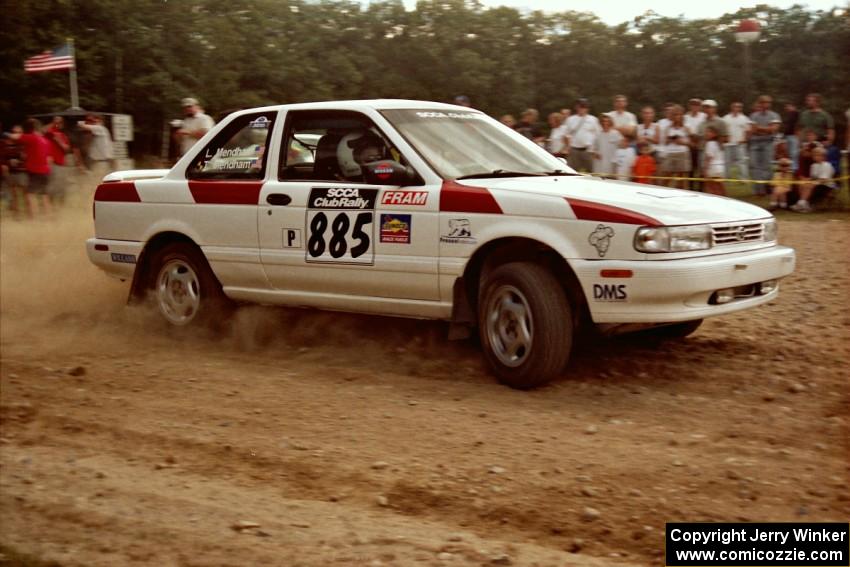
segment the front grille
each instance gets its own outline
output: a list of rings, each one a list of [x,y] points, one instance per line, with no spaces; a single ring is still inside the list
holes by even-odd
[[[762,222],[750,222],[748,223],[737,223],[712,226],[713,240],[713,244],[716,246],[736,244],[763,240],[764,232],[764,226]]]

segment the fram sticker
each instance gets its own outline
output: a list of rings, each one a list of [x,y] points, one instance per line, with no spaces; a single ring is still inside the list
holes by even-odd
[[[472,236],[470,219],[448,219],[448,225],[449,229],[448,234],[440,235],[440,241],[444,243],[457,244],[473,244],[478,241]]]
[[[136,256],[132,254],[111,253],[111,260],[114,262],[121,263],[136,264]]]
[[[410,244],[411,240],[412,218],[410,214],[381,214],[380,219],[380,242],[387,243]]]
[[[428,191],[386,190],[383,195],[381,203],[387,205],[423,206],[427,203]]]
[[[627,286],[624,284],[593,284],[593,296],[595,301],[618,302],[624,302],[628,300]]]

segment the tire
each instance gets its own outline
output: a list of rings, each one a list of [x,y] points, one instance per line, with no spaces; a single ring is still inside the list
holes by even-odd
[[[650,335],[663,339],[679,339],[684,338],[694,333],[703,323],[703,319],[698,319],[659,327],[645,331]]]
[[[150,279],[148,287],[148,294],[165,320],[173,326],[181,327],[197,324],[207,325],[225,320],[224,315],[230,312],[231,304],[224,294],[220,285],[200,250],[194,245],[183,242],[177,242],[165,246],[154,254],[150,261]]]
[[[572,309],[564,291],[552,273],[540,265],[527,262],[512,262],[498,267],[481,282],[478,308],[479,332],[485,358],[499,381],[513,388],[524,390],[539,386],[555,378],[565,367],[570,355],[573,336]]]

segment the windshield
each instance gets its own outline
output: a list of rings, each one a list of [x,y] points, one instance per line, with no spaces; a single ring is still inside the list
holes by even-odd
[[[556,158],[498,122],[479,112],[404,109],[400,110],[385,110],[381,112],[405,138],[436,171],[442,178],[451,179],[476,177],[569,174],[574,173],[572,169]]]

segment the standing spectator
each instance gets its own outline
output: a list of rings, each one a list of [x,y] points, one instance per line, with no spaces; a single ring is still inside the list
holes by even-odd
[[[697,158],[698,164],[697,170],[701,171],[705,171],[703,160],[706,140],[705,133],[710,126],[715,132],[716,136],[715,141],[720,145],[721,151],[728,138],[728,134],[725,121],[717,115],[717,102],[712,99],[707,99],[702,102],[702,107],[706,118],[699,125],[697,131],[697,137],[691,139],[692,144],[698,146]],[[720,162],[726,163],[723,155],[719,161],[715,159],[715,163]],[[725,164],[724,167],[724,173],[715,177],[722,178],[725,174]]]
[[[646,106],[641,109],[641,121],[636,128],[636,143],[639,145],[643,143],[649,145],[651,153],[655,151],[655,146],[660,142],[660,128],[659,124],[655,122],[655,109],[651,106]]]
[[[798,167],[800,141],[798,129],[799,115],[796,105],[790,102],[786,102],[784,106],[784,113],[782,134],[786,143],[786,147],[792,164],[792,171],[796,171]]]
[[[812,211],[811,204],[822,199],[832,191],[836,186],[833,178],[835,173],[833,166],[826,159],[826,150],[823,147],[815,149],[813,153],[814,161],[811,167],[809,178],[810,182],[801,185],[799,191],[799,200],[790,208],[796,212],[807,213]]]
[[[811,129],[815,131],[818,141],[832,144],[835,136],[834,122],[831,116],[821,108],[821,96],[817,93],[811,93],[806,96],[805,101],[806,109],[801,114],[799,118],[799,129]]]
[[[654,156],[656,160],[658,174],[663,177],[670,176],[664,169],[666,162],[665,158],[666,140],[666,132],[672,123],[673,109],[676,105],[672,102],[668,102],[664,104],[663,113],[664,117],[658,121],[659,131],[659,139]],[[663,185],[667,184],[667,180],[661,180],[658,184]]]
[[[637,120],[634,114],[627,110],[628,100],[625,95],[619,94],[614,97],[613,102],[614,109],[606,114],[611,117],[613,126],[622,136],[630,137],[634,136],[637,125]]]
[[[646,143],[638,143],[638,149],[640,154],[637,158],[633,167],[634,181],[638,183],[653,184],[651,178],[656,174],[656,160],[653,158],[650,145]]]
[[[592,170],[594,174],[609,175],[614,174],[614,161],[616,152],[624,136],[613,127],[613,121],[609,115],[603,114],[599,119],[601,130],[596,138],[592,148],[593,152],[593,163]]]
[[[845,132],[845,142],[846,150],[850,151],[850,107],[845,112],[846,123]]]
[[[673,177],[684,178],[691,172],[692,168],[689,133],[684,124],[683,108],[676,104],[673,108],[671,125],[666,129],[664,141],[665,145],[664,154],[665,155],[663,168],[666,175]],[[687,189],[687,182],[683,179],[680,181],[672,180],[669,185],[683,189]]]
[[[735,101],[730,106],[730,112],[723,117],[727,130],[728,140],[725,146],[726,178],[732,178],[733,174],[732,169],[736,168],[738,179],[749,179],[747,147],[748,138],[750,133],[751,121],[743,112],[743,102]]]
[[[589,102],[585,99],[578,99],[576,106],[576,113],[569,117],[567,121],[567,132],[568,162],[570,166],[577,171],[589,173],[593,168],[592,150],[600,131],[600,125],[597,118],[589,114]]]
[[[721,137],[715,125],[709,125],[705,127],[702,137],[704,141],[703,156],[703,176],[710,180],[705,183],[706,192],[725,196],[725,190],[722,181],[720,181],[725,173],[725,165],[724,152],[720,141]]]
[[[559,112],[552,112],[548,117],[548,122],[551,129],[547,143],[547,150],[557,157],[566,157],[565,145],[566,139],[566,118]]]
[[[185,155],[199,139],[203,137],[215,124],[212,118],[205,114],[200,107],[198,101],[194,98],[188,97],[181,100],[184,114],[184,118],[180,128],[175,132],[175,136],[179,144],[181,156]]]
[[[467,107],[471,107],[471,101],[469,97],[465,95],[457,95],[454,99],[454,104],[457,105]],[[184,101],[185,104],[185,98]]]
[[[89,133],[92,137],[88,147],[88,157],[90,169],[98,183],[112,170],[113,149],[111,136],[109,131],[104,125],[102,116],[98,114],[88,114],[84,121],[78,122],[78,126]]]
[[[60,116],[54,116],[52,122],[45,131],[45,138],[49,141],[50,153],[53,165],[51,171],[48,189],[48,194],[53,202],[60,204],[64,204],[69,176],[66,161],[67,154],[71,152],[71,144],[64,128],[65,124],[64,119]]]
[[[660,127],[661,140],[663,140],[664,132],[672,123],[672,119],[673,109],[676,103],[670,102],[665,102],[663,109],[663,118],[658,121],[659,129]]]
[[[702,106],[702,100],[698,98],[691,98],[688,103],[689,108],[683,120],[690,139],[690,157],[692,169],[691,173],[691,177],[698,177],[700,174],[700,167],[699,152],[700,146],[698,142],[699,131],[700,125],[704,122],[706,117],[705,113],[700,110]],[[699,190],[700,186],[700,182],[696,181],[692,181],[690,185],[692,189]]]
[[[27,174],[26,197],[25,202],[28,216],[32,218],[36,209],[40,206],[42,212],[47,213],[51,210],[47,192],[50,169],[50,149],[48,140],[41,134],[39,121],[29,117],[24,123],[21,133],[12,133],[11,137],[20,141],[23,147],[25,156],[24,165]]]
[[[4,135],[2,142],[3,162],[3,182],[4,199],[8,200],[9,209],[13,214],[17,214],[20,199],[25,197],[25,191],[27,183],[27,174],[24,164],[25,158],[23,145],[20,141],[20,136],[23,132],[21,126],[15,124],[10,133]]]
[[[626,181],[631,180],[632,170],[637,158],[636,152],[629,137],[622,136],[620,140],[618,149],[617,149],[613,160],[614,166],[614,171],[618,179]]]
[[[500,117],[500,122],[505,125],[512,129],[514,129],[516,125],[516,120],[513,115],[509,114],[505,114]]]
[[[767,191],[766,185],[772,177],[772,166],[774,135],[778,132],[777,121],[781,121],[779,115],[771,110],[772,98],[767,95],[761,95],[757,100],[758,111],[751,113],[750,118],[753,124],[750,142],[751,164],[751,175],[753,180],[758,182],[753,189],[753,193],[757,195],[764,195]]]
[[[569,118],[573,111],[569,108],[562,108],[560,112],[563,116],[565,122],[568,118]]]
[[[772,177],[770,203],[767,210],[772,211],[778,208],[784,209],[788,208],[787,197],[791,190],[794,179],[793,169],[791,169],[792,163],[789,158],[783,158],[778,161],[778,169]]]
[[[516,124],[515,129],[517,132],[530,139],[539,145],[543,145],[545,139],[538,124],[539,113],[536,109],[530,108],[524,111],[521,115],[520,121]]]

